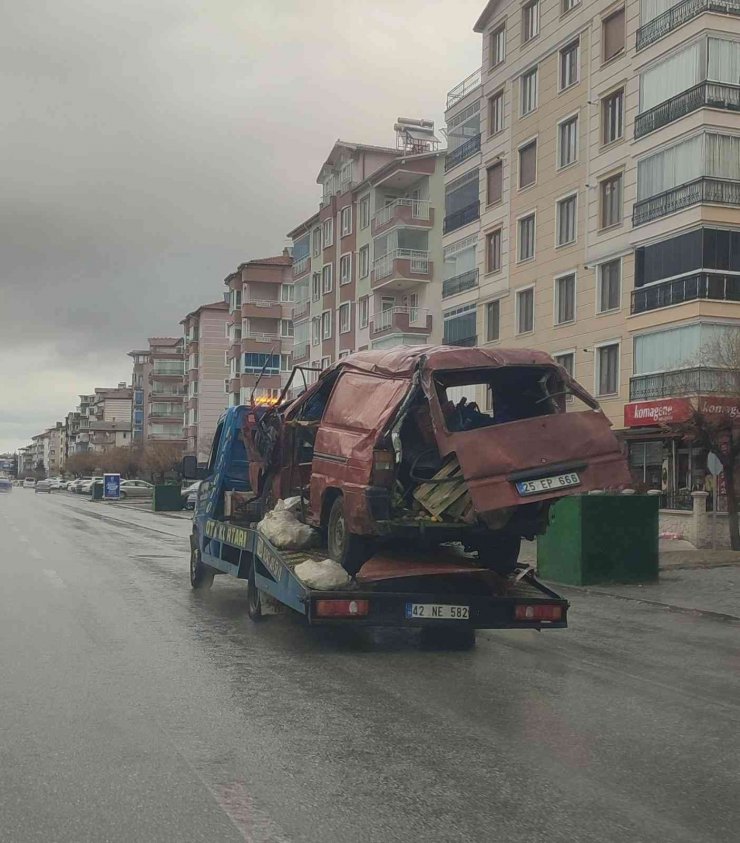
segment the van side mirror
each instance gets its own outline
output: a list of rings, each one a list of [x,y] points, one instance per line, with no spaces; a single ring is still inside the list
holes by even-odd
[[[194,455],[187,455],[182,458],[181,473],[183,478],[195,480],[198,474],[197,457]]]

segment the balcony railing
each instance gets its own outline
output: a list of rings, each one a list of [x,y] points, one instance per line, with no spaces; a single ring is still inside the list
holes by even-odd
[[[448,92],[447,97],[446,106],[447,110],[474,90],[481,85],[482,77],[481,68],[479,68]]]
[[[443,226],[443,233],[448,233],[457,229],[479,218],[480,201],[476,201],[458,211],[452,213],[445,216]]]
[[[657,195],[635,203],[632,218],[633,226],[639,226],[699,203],[710,203],[726,205],[740,205],[740,182],[710,177],[702,177],[691,182],[676,187]]]
[[[431,203],[426,200],[419,200],[408,198],[399,198],[394,200],[376,213],[373,218],[373,224],[374,228],[379,228],[388,224],[392,219],[397,209],[403,207],[411,207],[410,215],[413,220],[426,221],[430,221],[430,215]]]
[[[247,332],[243,334],[243,338],[258,342],[269,343],[280,343],[282,338],[279,334],[275,333]]]
[[[443,281],[442,292],[442,297],[445,298],[474,288],[478,286],[478,269],[471,270]]]
[[[306,254],[306,256],[296,261],[294,261],[292,269],[293,271],[293,277],[296,278],[306,273],[310,266],[310,256]]]
[[[292,319],[297,320],[302,318],[310,313],[310,298],[305,300],[298,300],[293,303]]]
[[[295,363],[306,360],[310,355],[310,344],[307,342],[303,343],[299,343],[293,346],[293,362]]]
[[[273,299],[269,300],[253,298],[244,298],[243,303],[245,305],[250,305],[262,308],[270,308],[284,304],[278,299]]]
[[[373,336],[387,331],[404,332],[429,335],[432,328],[432,318],[427,309],[416,307],[403,307],[399,306],[384,309],[374,315],[371,320],[369,333]]]
[[[734,111],[740,111],[740,86],[732,84],[720,83],[705,81],[637,116],[635,120],[635,138],[640,138],[686,115],[703,107],[709,107]]]
[[[670,32],[705,11],[725,14],[740,15],[740,0],[684,0],[639,28],[636,37],[636,50],[639,51],[662,38]]]
[[[428,274],[430,264],[428,251],[405,249],[396,249],[382,256],[374,261],[373,268],[375,281],[389,276],[393,274],[395,268],[394,263],[397,259],[409,260],[410,264],[410,273],[417,274]]]
[[[735,392],[737,388],[737,374],[730,370],[704,367],[697,367],[677,371],[635,376],[630,379],[630,401],[636,401],[658,399],[668,397]]]
[[[637,314],[690,301],[707,299],[711,300],[740,302],[740,276],[727,275],[718,273],[697,273],[686,277],[650,285],[632,291],[631,314]]]
[[[481,133],[466,141],[451,152],[447,153],[445,159],[445,172],[458,165],[465,160],[480,151],[481,145]]]
[[[468,336],[452,339],[443,338],[443,344],[452,346],[473,347],[477,345],[477,335],[468,335]]]

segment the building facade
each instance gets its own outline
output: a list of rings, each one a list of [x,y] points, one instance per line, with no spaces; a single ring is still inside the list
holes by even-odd
[[[293,243],[294,304],[293,309],[293,361],[319,370],[356,350],[374,347],[422,344],[441,337],[439,306],[441,286],[441,209],[444,154],[437,152],[438,144],[431,121],[399,119],[395,127],[397,140],[396,149],[337,141],[317,177],[323,195],[317,211],[288,234]]]
[[[131,431],[132,389],[124,383],[119,383],[116,388],[96,388],[94,400],[90,406],[89,415],[89,449],[96,452],[104,452],[113,448],[130,447],[132,443]]]
[[[445,255],[447,288],[457,290],[444,300],[445,337],[484,345],[531,346],[547,350],[596,396],[626,444],[635,480],[675,495],[695,487],[705,472],[705,456],[665,434],[655,421],[687,397],[723,390],[705,351],[713,337],[738,329],[740,288],[740,0],[672,3],[667,0],[534,0],[516,5],[490,0],[474,27],[482,36],[482,69],[449,93],[446,116],[450,141],[445,180]],[[465,254],[462,268],[452,259]]]
[[[141,445],[160,441],[184,444],[184,428],[183,423],[185,359],[183,337],[153,337],[148,339],[148,349],[136,349],[128,353],[133,360],[132,381],[131,428],[134,442]]]
[[[187,315],[181,323],[183,325],[187,368],[183,384],[186,393],[183,422],[186,434],[186,453],[196,455],[198,463],[207,463],[213,437],[220,416],[228,402],[224,387],[229,375],[229,363],[227,356],[229,345],[229,302],[221,301],[204,305]]]

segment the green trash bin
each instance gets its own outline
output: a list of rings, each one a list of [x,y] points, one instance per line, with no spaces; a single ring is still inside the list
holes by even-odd
[[[152,500],[152,511],[178,511],[183,509],[183,501],[180,486],[171,484],[163,484],[159,485],[155,485]]]
[[[104,486],[103,481],[97,481],[92,484],[91,489],[91,500],[96,501],[103,500],[103,496]]]
[[[658,518],[659,496],[633,495],[583,495],[563,498],[554,505],[550,513],[550,524],[546,533],[538,537],[537,548],[538,573],[544,580],[579,586],[612,583],[630,583],[653,582],[658,579]]]

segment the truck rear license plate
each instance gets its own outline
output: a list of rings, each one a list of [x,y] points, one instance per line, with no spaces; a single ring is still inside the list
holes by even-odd
[[[578,474],[574,472],[532,480],[520,481],[516,483],[517,490],[520,496],[524,496],[544,493],[564,488],[578,486],[581,482]]]
[[[410,602],[406,604],[406,610],[405,615],[407,619],[459,620],[469,620],[469,606],[452,605],[444,604],[422,604]]]

